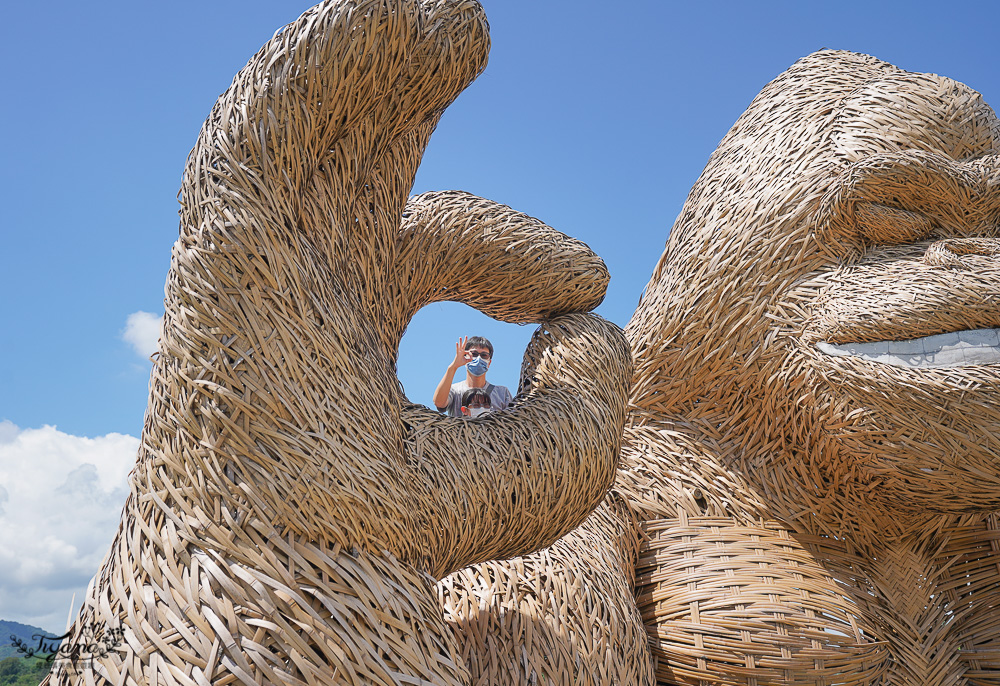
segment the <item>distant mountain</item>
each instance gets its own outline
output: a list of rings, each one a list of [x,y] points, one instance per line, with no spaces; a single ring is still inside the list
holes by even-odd
[[[38,639],[31,637],[34,635],[43,634],[47,636],[54,636],[61,635],[37,627],[6,620],[0,620],[0,659],[12,656],[20,656],[16,648],[12,643],[11,637],[12,635],[30,646],[37,645]]]

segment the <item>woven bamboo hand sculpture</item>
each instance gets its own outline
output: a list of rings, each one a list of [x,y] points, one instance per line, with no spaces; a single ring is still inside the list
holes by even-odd
[[[573,529],[599,504],[614,480],[632,368],[628,344],[618,328],[586,312],[601,302],[608,279],[606,268],[586,246],[504,206],[458,192],[426,194],[405,202],[424,147],[442,111],[486,65],[488,29],[480,6],[468,0],[324,2],[281,31],[254,57],[217,102],[189,159],[181,193],[181,226],[166,286],[166,312],[139,455],[118,535],[88,593],[68,645],[78,644],[91,631],[123,630],[122,646],[90,662],[66,661],[49,679],[62,683],[157,684],[463,684],[470,679],[435,595],[434,581],[474,562],[529,553]],[[407,402],[394,372],[399,342],[412,313],[434,300],[461,300],[505,322],[545,321],[526,351],[520,392],[511,409],[480,420],[455,420]]]
[[[666,250],[626,331],[636,366],[619,475],[607,502],[577,530],[547,550],[508,562],[490,562],[455,574],[439,583],[441,599],[474,676],[492,684],[666,684],[967,686],[1000,682],[1000,349],[1000,122],[975,91],[943,77],[905,72],[868,56],[824,50],[798,62],[761,92],[713,154],[671,232]]]

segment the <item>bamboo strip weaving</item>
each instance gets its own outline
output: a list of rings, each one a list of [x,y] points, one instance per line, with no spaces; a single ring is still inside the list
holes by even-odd
[[[459,634],[474,683],[529,684],[982,686],[1000,683],[1000,378],[1000,122],[978,93],[948,78],[904,71],[867,55],[822,50],[801,60],[765,87],[715,150],[672,229],[665,250],[626,331],[635,363],[621,463],[614,489],[597,513],[549,549],[511,561],[491,562],[456,573],[438,585],[447,616]]]
[[[181,191],[181,223],[166,284],[165,314],[140,449],[117,537],[90,587],[67,646],[83,646],[91,635],[122,631],[122,641],[109,652],[59,662],[48,683],[184,686],[243,684],[468,684],[471,678],[433,585],[446,574],[477,562],[527,553],[552,543],[587,517],[612,486],[620,448],[632,359],[621,329],[587,312],[601,303],[610,275],[588,246],[508,207],[457,191],[407,198],[422,152],[443,110],[484,68],[489,47],[485,14],[474,1],[322,2],[276,35],[242,70],[214,107],[188,160]],[[412,314],[429,302],[458,299],[506,322],[542,322],[525,354],[520,391],[510,409],[468,422],[409,404],[394,373],[400,339]]]

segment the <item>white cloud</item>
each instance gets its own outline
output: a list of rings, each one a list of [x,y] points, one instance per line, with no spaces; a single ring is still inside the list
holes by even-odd
[[[34,625],[53,631],[63,629],[73,594],[78,609],[89,580],[94,576],[113,539],[128,492],[127,476],[134,464],[139,442],[136,437],[113,433],[95,439],[70,435],[48,425],[38,429],[21,429],[9,421],[0,421],[0,609],[0,618]]]
[[[162,321],[162,316],[143,311],[138,311],[129,315],[126,322],[126,326],[122,333],[122,338],[131,345],[136,353],[142,357],[147,358],[157,351]]]

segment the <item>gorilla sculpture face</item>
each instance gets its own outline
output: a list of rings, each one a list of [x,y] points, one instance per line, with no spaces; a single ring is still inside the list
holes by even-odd
[[[764,480],[768,499],[786,502],[790,512],[827,509],[846,498],[940,512],[981,511],[999,507],[1000,355],[997,351],[1000,304],[1000,123],[976,92],[947,78],[906,72],[867,56],[824,51],[803,59],[766,88],[723,140],[692,192],[628,332],[635,348],[658,347],[661,355],[638,356],[633,392],[647,417],[660,412],[685,417],[708,440],[726,444],[722,451]]]
[[[855,416],[840,439],[842,447],[855,456],[866,480],[891,504],[941,512],[988,511],[1000,507],[1000,398],[1000,349],[996,331],[1000,323],[1000,258],[997,173],[1000,158],[994,154],[970,160],[944,147],[947,153],[907,151],[864,157],[846,170],[824,202],[828,218],[820,228],[820,237],[851,229],[849,236],[865,250],[833,270],[817,304],[817,309],[801,342],[828,394]],[[1000,144],[1000,137],[984,136],[963,153],[981,154]],[[969,128],[945,132],[961,142]]]

